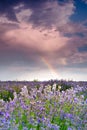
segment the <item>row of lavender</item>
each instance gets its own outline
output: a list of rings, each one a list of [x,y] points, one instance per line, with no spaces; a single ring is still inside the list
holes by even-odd
[[[16,84],[12,86],[16,86],[21,87],[21,91],[18,92],[16,87],[16,92],[12,91],[13,93],[13,99],[11,98],[10,97],[9,101],[4,101],[2,98],[0,101],[0,129],[3,130],[86,130],[87,128],[87,83],[85,82],[76,82],[68,81],[70,82],[62,81],[54,81],[42,82],[38,82],[34,81],[34,82],[24,82],[24,84],[20,82],[14,82]],[[3,88],[3,85],[7,90],[13,88],[10,86],[9,88],[9,83],[11,84],[12,85],[12,82],[6,82],[3,82],[1,87]],[[24,86],[22,89],[22,85],[26,85],[28,86]],[[8,84],[7,88],[5,85],[7,85],[7,83],[8,83]]]
[[[48,84],[52,86],[55,82],[57,84],[60,85],[64,84],[62,85],[67,84],[65,85],[70,85],[75,88],[79,85],[79,86],[85,88],[83,87],[87,87],[87,81],[72,81],[60,80],[56,80],[42,81],[35,80],[33,81],[0,81],[0,90],[4,88],[5,89],[11,89],[15,86],[19,87],[23,87],[25,85],[28,87],[32,87],[32,88],[37,86],[38,85],[42,85],[42,83],[44,87],[48,85]]]

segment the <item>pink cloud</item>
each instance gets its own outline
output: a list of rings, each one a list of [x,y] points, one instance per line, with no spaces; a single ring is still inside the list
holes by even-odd
[[[79,63],[86,62],[86,52],[85,54],[78,52],[78,47],[79,47],[83,46],[86,40],[86,38],[83,38],[85,39],[75,36],[70,38],[63,35],[61,35],[60,31],[55,31],[55,28],[49,29],[45,29],[42,31],[38,28],[32,28],[31,24],[23,23],[21,23],[20,26],[20,28],[15,29],[6,31],[4,34],[4,37],[2,37],[2,41],[6,41],[8,47],[19,50],[23,51],[24,54],[25,52],[26,58],[31,57],[35,59],[36,56],[36,59],[42,57],[46,57],[46,58],[53,66],[58,65],[66,65],[74,63]],[[85,61],[84,59],[85,57]]]
[[[13,47],[17,46],[20,47],[20,46],[26,48],[30,50],[30,49],[34,50],[33,49],[40,52],[45,52],[47,53],[52,52],[52,53],[58,50],[62,47],[67,43],[69,39],[61,35],[60,34],[60,33],[55,31],[55,27],[54,29],[50,31],[51,30],[45,30],[42,32],[41,33],[39,29],[34,29],[30,26],[32,25],[27,24],[29,25],[25,24],[21,24],[21,28],[13,30],[7,31],[4,36],[5,36],[5,40],[7,41],[9,45]]]

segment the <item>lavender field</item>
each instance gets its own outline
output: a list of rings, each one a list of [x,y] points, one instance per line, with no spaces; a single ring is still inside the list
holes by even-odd
[[[38,82],[40,81],[25,82],[27,81],[21,82],[10,81],[6,82],[0,82],[0,130],[87,130],[87,82],[64,81],[51,80],[50,81]]]

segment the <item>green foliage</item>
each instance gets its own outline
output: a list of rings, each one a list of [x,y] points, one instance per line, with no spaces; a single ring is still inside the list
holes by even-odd
[[[24,125],[20,124],[19,123],[18,130],[23,130],[23,126]]]
[[[21,91],[21,88],[17,87],[19,86],[15,86],[13,87],[14,93],[15,91],[18,95]]]
[[[4,90],[0,91],[0,99],[3,99],[5,101],[10,101],[11,98],[13,101],[14,97],[13,92],[17,92],[15,93],[19,94],[21,90],[19,87],[15,86],[11,89],[14,89],[12,91],[8,90]]]
[[[66,90],[71,88],[73,86],[62,83],[61,86],[60,93],[62,91],[66,91]]]
[[[60,126],[60,130],[67,130],[69,124],[70,126],[71,124],[71,122],[70,121],[65,119],[61,119],[60,116],[55,117],[54,115],[51,121],[52,124],[56,124],[56,125]]]
[[[63,104],[63,111],[67,113],[69,113],[71,110],[73,106],[73,105],[68,102],[67,102]]]
[[[87,97],[87,90],[79,92],[75,95],[79,96],[84,95],[84,98],[86,101]]]
[[[5,101],[10,101],[10,98],[13,100],[14,97],[13,92],[12,92],[9,90],[4,90],[0,92],[0,99],[3,99]]]
[[[32,81],[37,82],[38,82],[38,79],[35,79]]]
[[[45,104],[45,110],[48,115],[50,111],[50,105],[51,105],[49,100],[47,100]]]
[[[37,90],[39,90],[40,86],[38,83],[36,86]]]
[[[61,85],[60,92],[65,91],[68,89],[70,89],[72,86],[68,84],[64,83],[58,83],[60,84],[56,84],[56,91],[60,90],[59,89],[59,85],[60,87]],[[52,92],[52,87],[51,90]]]

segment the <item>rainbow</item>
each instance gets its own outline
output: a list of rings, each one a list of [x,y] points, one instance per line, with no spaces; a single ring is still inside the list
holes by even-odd
[[[59,76],[56,70],[45,57],[41,57],[42,62],[47,66],[50,71],[52,75],[53,76],[57,78],[59,77]]]

